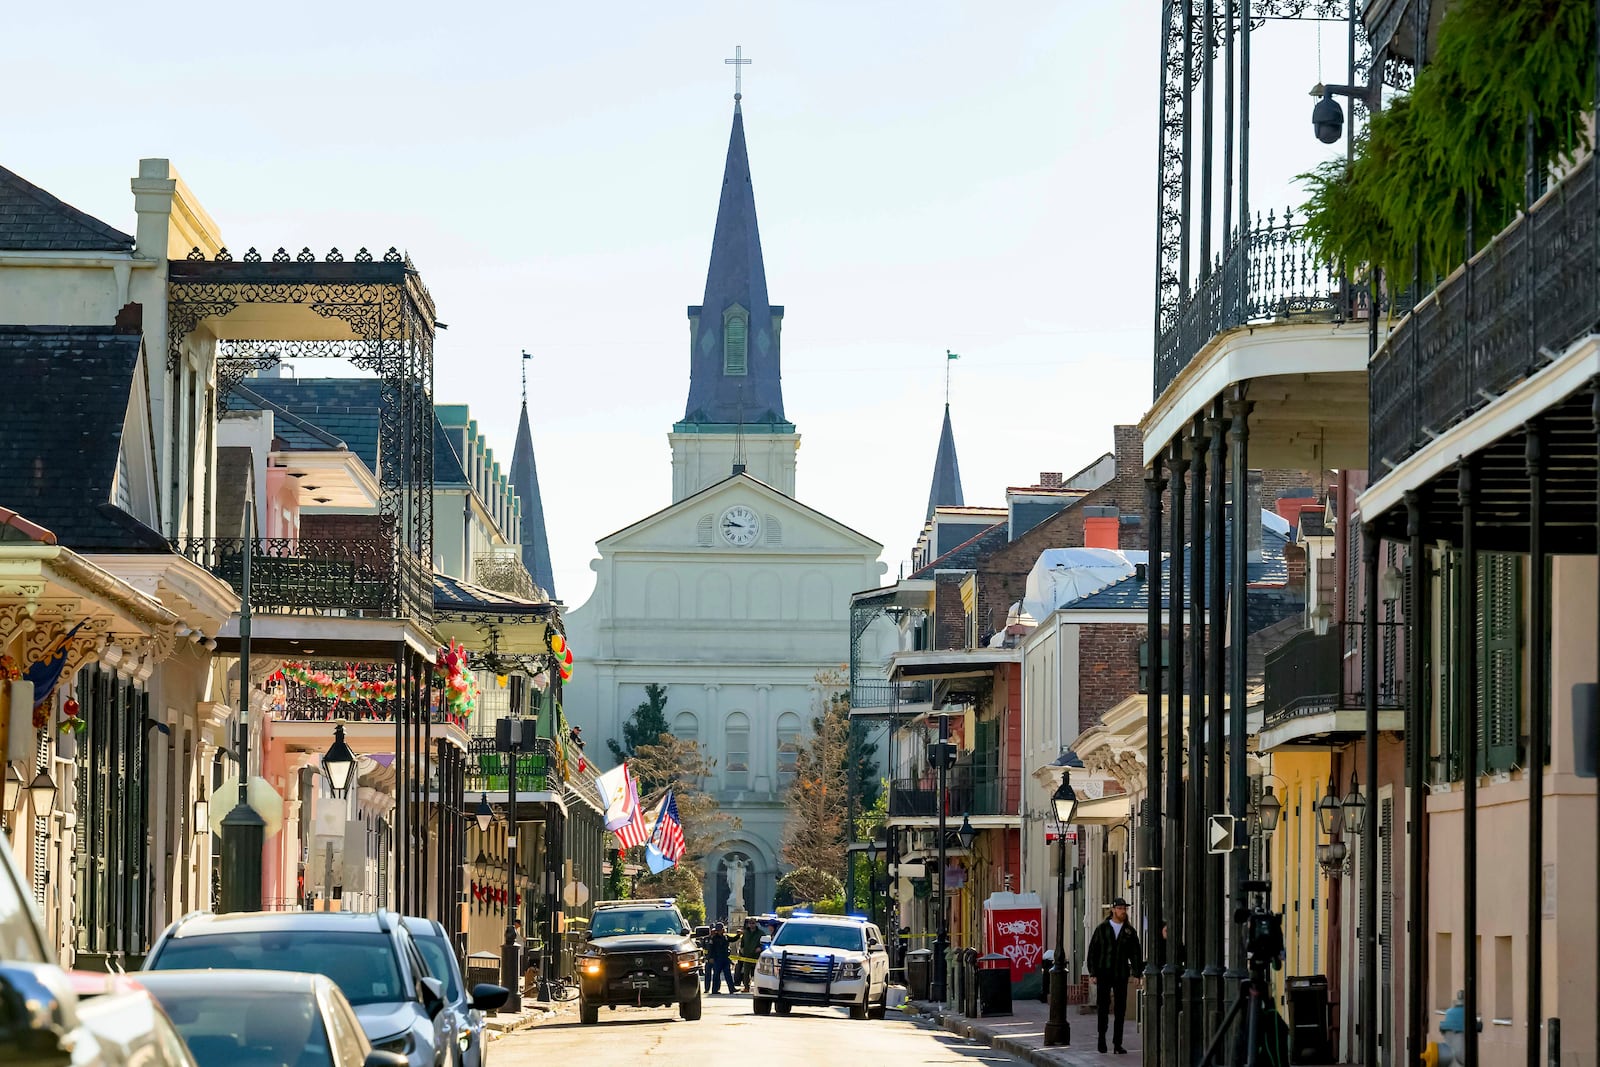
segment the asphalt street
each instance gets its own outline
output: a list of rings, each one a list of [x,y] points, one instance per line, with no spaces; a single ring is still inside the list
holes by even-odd
[[[929,1064],[1009,1067],[1021,1061],[893,1012],[885,1021],[851,1021],[843,1009],[795,1009],[790,1016],[754,1016],[749,996],[707,996],[702,1019],[695,1022],[680,1021],[675,1008],[603,1010],[598,1025],[582,1026],[574,1013],[565,1012],[556,1020],[506,1036],[489,1047],[488,1067],[544,1067],[551,1062],[581,1063],[584,1067],[635,1067],[642,1062],[675,1067],[843,1067],[847,1065]]]

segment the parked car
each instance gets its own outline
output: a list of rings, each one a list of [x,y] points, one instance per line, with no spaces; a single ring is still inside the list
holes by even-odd
[[[509,997],[509,990],[497,985],[477,984],[468,995],[456,954],[447,930],[438,921],[417,917],[406,917],[404,921],[431,974],[442,981],[450,1021],[449,1030],[453,1042],[455,1067],[485,1067],[484,1013],[502,1007]]]
[[[615,1007],[621,1005],[653,1007],[677,1004],[681,1018],[692,1021],[701,1018],[702,1005],[699,969],[704,955],[673,899],[639,899],[596,903],[592,913],[588,941],[578,961],[580,993],[580,1019],[583,1024],[597,1023],[600,1006]]]
[[[406,1058],[397,1052],[374,1051],[346,997],[334,982],[320,974],[261,971],[199,971],[142,972],[138,983],[164,1007],[200,1067],[249,1067],[254,1064],[299,1067],[405,1067]]]
[[[197,1067],[196,1061],[180,1033],[156,999],[148,992],[126,981],[106,984],[107,994],[90,996],[80,1002],[79,1018],[98,1040],[107,1067]]]
[[[874,924],[856,919],[827,916],[792,917],[784,923],[760,957],[756,966],[754,1012],[763,1016],[776,1009],[779,1014],[788,1014],[795,1005],[848,1006],[851,1019],[883,1018],[886,1013],[889,985],[888,957],[881,933]]]
[[[411,1067],[444,1067],[449,1061],[448,1016],[443,983],[431,974],[400,917],[381,910],[375,913],[345,912],[299,912],[196,914],[175,922],[164,931],[146,958],[145,971],[212,969],[319,973],[333,980],[347,998],[374,1049],[402,1054]]]
[[[9,838],[0,830],[0,1049],[12,1051],[25,1062],[76,1067],[96,1067],[107,1062],[96,1036],[79,1018],[79,1001],[66,974],[51,962],[43,929],[14,866]]]

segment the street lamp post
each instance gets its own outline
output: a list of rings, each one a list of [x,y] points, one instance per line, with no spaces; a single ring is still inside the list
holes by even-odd
[[[236,746],[239,774],[238,802],[222,820],[222,887],[220,910],[224,912],[259,911],[262,903],[262,856],[265,834],[265,819],[248,804],[250,769],[248,741],[251,685],[250,675],[251,625],[251,566],[254,549],[254,506],[245,508],[244,515],[241,583],[239,680],[240,694]]]
[[[1075,813],[1077,797],[1064,770],[1061,783],[1052,797],[1052,807],[1057,823],[1058,867],[1056,942],[1054,953],[1054,965],[1048,977],[1049,1015],[1044,1031],[1045,1045],[1070,1045],[1070,1025],[1066,1016],[1066,950],[1065,943],[1066,915],[1067,829]]]
[[[334,795],[342,799],[346,794],[356,760],[353,752],[347,744],[344,724],[341,720],[335,726],[334,742],[322,759],[322,765]]]
[[[934,1002],[941,1003],[945,1000],[947,973],[947,953],[949,948],[947,898],[945,879],[947,863],[947,804],[948,770],[954,759],[954,746],[950,740],[949,716],[940,714],[938,742],[929,746],[929,754],[937,769],[937,800],[938,806],[937,837],[938,892],[937,903],[937,928],[930,995]]]
[[[517,792],[518,754],[535,746],[537,724],[535,719],[508,717],[497,721],[496,749],[507,754],[508,762],[507,786],[507,879],[508,891],[507,916],[502,954],[502,985],[511,992],[506,1005],[508,1011],[517,1012],[521,1010],[520,973],[520,947],[517,943],[515,923],[517,912],[517,843],[518,839]]]

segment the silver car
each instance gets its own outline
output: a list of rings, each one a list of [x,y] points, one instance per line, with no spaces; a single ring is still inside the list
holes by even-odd
[[[431,974],[443,984],[450,1030],[454,1042],[456,1067],[484,1067],[486,1056],[483,1012],[500,1009],[509,997],[509,991],[498,985],[480,984],[467,992],[456,954],[446,929],[438,921],[417,917],[406,917],[404,921]]]

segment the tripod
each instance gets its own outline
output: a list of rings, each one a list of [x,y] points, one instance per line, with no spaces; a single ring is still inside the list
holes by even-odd
[[[1196,1067],[1211,1067],[1226,1036],[1241,1014],[1245,1014],[1244,1051],[1242,1056],[1236,1055],[1233,1060],[1242,1067],[1258,1067],[1263,1061],[1259,1054],[1265,1052],[1264,1063],[1269,1067],[1288,1067],[1287,1049],[1283,1040],[1283,1027],[1271,1003],[1267,966],[1251,960],[1249,978],[1241,984],[1238,995],[1206,1048],[1196,1062]],[[1270,1020],[1268,1027],[1262,1025]]]

